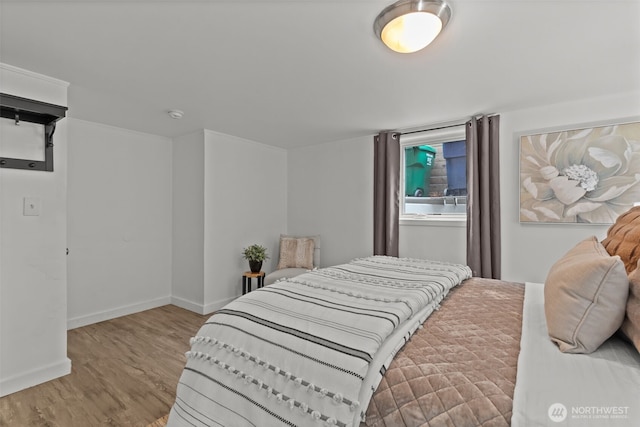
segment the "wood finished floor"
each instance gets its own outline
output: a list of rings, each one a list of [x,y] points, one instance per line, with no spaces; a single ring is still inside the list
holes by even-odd
[[[64,377],[0,398],[0,426],[13,427],[91,427],[95,426],[144,427],[158,418],[168,413],[175,397],[176,386],[185,361],[184,353],[189,349],[189,340],[209,316],[204,316],[170,305],[68,331],[68,356],[72,362],[72,373]]]

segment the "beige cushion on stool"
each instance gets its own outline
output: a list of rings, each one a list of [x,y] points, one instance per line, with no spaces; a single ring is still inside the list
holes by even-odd
[[[311,270],[307,268],[281,268],[283,269],[278,269],[266,275],[264,282],[265,287],[281,279],[294,277]],[[320,264],[320,235],[304,236],[297,236],[280,234],[280,240],[281,244],[279,249],[282,249],[282,243],[283,239],[312,239],[314,243],[313,256],[313,263],[312,268],[318,268]],[[278,266],[282,263],[279,261]]]
[[[288,268],[298,268],[313,269],[314,266],[313,261],[314,248],[315,244],[314,240],[310,238],[303,238],[281,237],[280,242],[279,260],[277,268],[278,270]]]

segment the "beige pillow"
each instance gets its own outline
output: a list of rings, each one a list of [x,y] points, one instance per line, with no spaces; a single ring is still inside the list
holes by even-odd
[[[549,336],[559,347],[562,352],[573,353],[592,353],[620,327],[624,317],[629,289],[629,283],[624,265],[619,256],[610,256],[595,236],[579,243],[551,267],[544,287],[545,313]]]
[[[631,341],[640,353],[640,259],[637,264],[637,268],[629,274],[629,294],[626,309],[626,315],[621,326],[621,330]]]
[[[281,237],[280,242],[280,250],[279,261],[277,269],[290,268],[300,268],[313,269],[314,241],[312,238],[303,238]]]

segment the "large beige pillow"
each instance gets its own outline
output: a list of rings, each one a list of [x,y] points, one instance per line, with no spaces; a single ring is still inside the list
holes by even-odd
[[[610,256],[595,236],[579,243],[552,266],[548,274],[544,289],[545,313],[549,335],[563,353],[592,353],[620,327],[624,318],[629,288],[629,283],[624,265],[619,256]]]
[[[629,294],[626,309],[626,314],[621,327],[621,330],[632,342],[640,353],[640,261],[638,259],[637,268],[629,274]]]
[[[281,237],[280,242],[280,248],[279,261],[277,269],[290,268],[300,268],[313,269],[313,264],[314,248],[315,244],[313,238],[303,238]]]

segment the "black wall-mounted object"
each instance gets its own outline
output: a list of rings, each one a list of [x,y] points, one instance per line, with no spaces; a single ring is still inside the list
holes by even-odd
[[[7,94],[0,93],[0,117],[15,120],[16,124],[22,121],[36,123],[40,124],[44,126],[44,147],[45,161],[0,157],[0,167],[7,168],[48,171],[53,171],[53,135],[55,131],[57,121],[65,117],[67,109],[67,107],[60,106]]]

